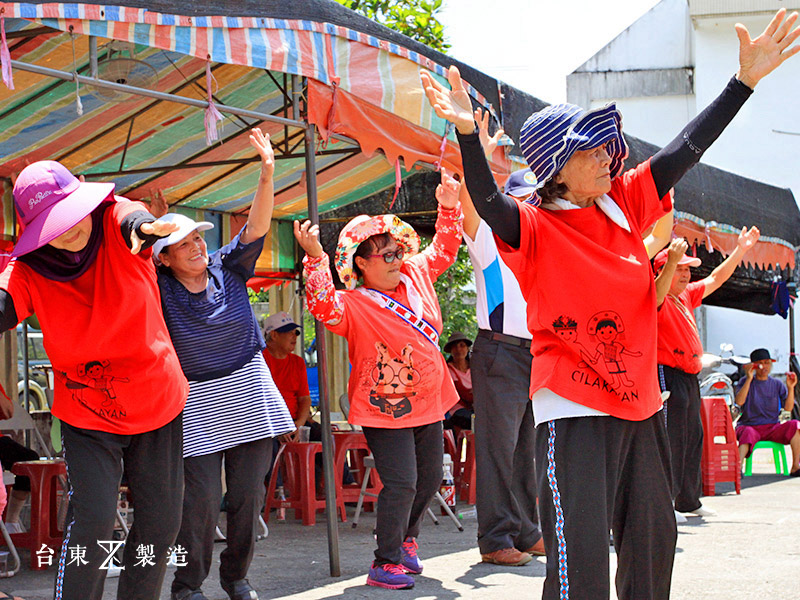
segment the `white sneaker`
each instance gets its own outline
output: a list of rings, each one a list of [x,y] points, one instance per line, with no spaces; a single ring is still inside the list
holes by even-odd
[[[9,522],[5,523],[8,534],[24,533],[26,530],[22,524],[18,522]]]
[[[683,524],[687,523],[687,519],[682,514],[677,511],[674,511],[675,515],[676,524]]]
[[[713,517],[717,516],[717,512],[709,508],[707,508],[701,505],[700,507],[694,510],[689,513],[690,514],[701,517]]]

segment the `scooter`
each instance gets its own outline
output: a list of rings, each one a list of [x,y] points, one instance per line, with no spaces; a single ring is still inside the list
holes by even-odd
[[[722,343],[720,347],[720,355],[705,353],[701,359],[703,367],[698,377],[700,381],[700,391],[702,397],[710,396],[723,397],[730,410],[732,421],[736,421],[741,414],[741,407],[735,403],[735,392],[734,385],[741,375],[741,368],[750,362],[749,357],[735,355],[733,345]]]

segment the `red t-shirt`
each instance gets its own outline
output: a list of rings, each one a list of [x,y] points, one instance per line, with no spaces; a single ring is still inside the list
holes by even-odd
[[[132,212],[146,209],[143,204],[118,198],[116,203],[106,210],[103,221],[104,235],[96,258],[87,271],[72,281],[60,282],[45,278],[20,261],[12,261],[0,275],[0,286],[12,296],[17,317],[21,320],[36,312],[44,335],[45,349],[52,363],[55,376],[53,414],[71,426],[126,435],[152,431],[172,421],[182,411],[188,392],[188,385],[171,342],[162,314],[156,276],[149,250],[133,256],[125,243],[120,230],[121,219]]]
[[[702,368],[701,358],[703,354],[703,350],[694,317],[693,311],[701,305],[706,286],[701,280],[689,284],[683,292],[676,298],[669,293],[658,310],[658,346],[657,355],[658,363],[692,374],[698,374]]]
[[[648,418],[661,408],[656,365],[656,308],[653,275],[640,232],[672,208],[669,196],[659,199],[650,171],[649,160],[613,180],[609,195],[623,212],[631,229],[630,233],[613,222],[595,205],[581,209],[552,211],[520,203],[521,244],[517,251],[496,238],[501,257],[516,275],[527,304],[527,325],[532,334],[531,351],[534,357],[530,393],[546,388],[567,399],[622,419],[636,421]]]
[[[263,354],[271,373],[274,382],[278,388],[294,420],[298,419],[298,398],[310,395],[305,362],[300,356],[291,353],[284,359],[277,358],[270,353],[269,349],[265,348]]]

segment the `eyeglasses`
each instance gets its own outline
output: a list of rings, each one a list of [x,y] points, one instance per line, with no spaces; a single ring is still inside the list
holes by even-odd
[[[366,255],[367,258],[377,257],[381,257],[388,264],[392,263],[396,259],[400,261],[404,258],[404,251],[402,248],[398,248],[395,252],[390,252],[382,254],[378,254]]]

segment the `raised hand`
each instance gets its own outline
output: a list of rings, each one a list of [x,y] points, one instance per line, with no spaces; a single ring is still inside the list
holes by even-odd
[[[269,134],[265,134],[258,128],[253,128],[249,135],[249,142],[256,150],[261,158],[262,171],[271,176],[274,171],[275,163],[274,152],[270,142],[270,138]]]
[[[168,213],[169,207],[162,190],[158,189],[155,193],[151,193],[151,198],[149,210],[156,218],[160,218]]]
[[[293,225],[294,231],[294,235],[297,241],[310,258],[317,258],[323,254],[323,248],[319,241],[319,225],[312,225],[308,219],[301,225],[299,221],[295,220]]]
[[[493,136],[489,136],[488,130],[489,126],[489,112],[479,108],[474,111],[474,118],[479,130],[479,138],[487,158],[490,158],[497,146],[501,137],[504,135],[504,130],[500,127]]]
[[[428,99],[438,116],[454,123],[461,134],[468,134],[474,132],[474,118],[471,101],[465,89],[457,67],[451,66],[448,73],[448,80],[452,89],[448,90],[440,84],[426,71],[421,72],[422,84]]]
[[[752,248],[757,242],[760,236],[760,232],[758,228],[754,226],[749,229],[743,227],[736,244],[745,252]]]
[[[459,199],[460,183],[448,174],[444,168],[441,169],[441,183],[437,185],[435,192],[435,196],[439,204],[446,210],[452,210],[458,205]]]
[[[156,221],[142,224],[140,227],[141,233],[147,235],[154,235],[163,238],[178,230],[179,226],[173,223],[156,220]],[[131,253],[134,255],[138,254],[142,248],[143,243],[134,230],[131,234]]]
[[[770,73],[790,57],[800,52],[800,45],[792,46],[793,42],[800,36],[800,28],[791,30],[798,17],[798,12],[793,12],[784,20],[786,13],[786,8],[780,8],[774,17],[762,34],[755,39],[751,39],[747,29],[742,23],[737,23],[735,27],[739,40],[739,60],[740,66],[736,76],[740,81],[752,89],[764,77]]]
[[[688,249],[688,242],[683,238],[674,238],[670,244],[668,252],[668,261],[672,264],[677,264],[684,256]]]
[[[793,372],[788,372],[786,376],[786,384],[788,388],[794,388],[796,384],[798,379],[796,374]]]

